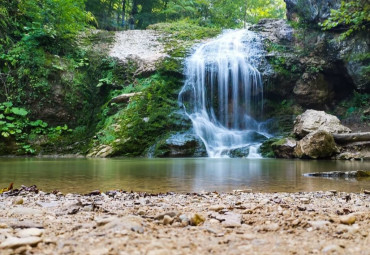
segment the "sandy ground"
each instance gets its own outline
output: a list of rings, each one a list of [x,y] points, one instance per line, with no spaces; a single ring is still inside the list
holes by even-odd
[[[175,254],[370,254],[370,195],[350,193],[322,192],[302,193],[256,193],[246,190],[232,193],[168,194],[152,195],[144,193],[129,193],[114,191],[99,195],[49,194],[41,192],[37,194],[23,191],[17,196],[0,195],[0,254],[145,254],[152,255]]]
[[[152,30],[129,30],[125,31],[116,32],[115,37],[115,42],[109,53],[110,57],[115,57],[125,62],[128,59],[137,59],[141,60],[146,63],[154,63],[166,56],[164,52],[164,46],[158,41],[159,37],[160,37],[158,33]]]

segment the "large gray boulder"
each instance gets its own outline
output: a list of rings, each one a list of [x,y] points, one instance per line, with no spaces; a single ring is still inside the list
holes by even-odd
[[[298,142],[295,148],[294,153],[297,158],[308,158],[315,159],[324,158],[328,158],[332,156],[339,151],[335,143],[333,136],[328,132],[323,130],[319,130],[305,136],[303,139]]]
[[[302,138],[308,134],[317,131],[321,130],[325,131],[329,133],[350,133],[351,129],[342,125],[337,117],[333,115],[328,114],[323,111],[307,110],[302,114],[297,117],[294,123],[294,134],[299,137]]]

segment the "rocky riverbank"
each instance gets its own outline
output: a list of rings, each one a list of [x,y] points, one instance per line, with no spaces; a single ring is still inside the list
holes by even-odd
[[[86,195],[68,194],[64,195],[60,193],[52,194],[42,192],[35,189],[22,190],[17,196],[0,195],[0,250],[2,254],[158,254],[369,254],[370,236],[370,196],[366,193],[321,192],[299,193],[254,193],[250,190],[242,190],[231,193],[164,194],[130,193],[119,191],[101,193],[97,191]]]

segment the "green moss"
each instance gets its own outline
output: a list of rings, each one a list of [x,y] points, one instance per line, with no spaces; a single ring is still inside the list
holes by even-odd
[[[275,158],[275,156],[274,152],[272,148],[272,144],[279,140],[278,138],[272,138],[263,142],[259,149],[259,154],[260,152],[262,156],[268,158]]]

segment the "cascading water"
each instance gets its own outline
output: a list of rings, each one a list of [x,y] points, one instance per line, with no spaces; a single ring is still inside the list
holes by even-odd
[[[187,59],[185,68],[186,80],[179,96],[179,101],[185,108],[186,112],[192,121],[195,132],[204,142],[209,157],[227,157],[233,149],[248,147],[254,151],[253,155],[256,156],[256,146],[267,136],[260,129],[260,125],[254,118],[261,116],[263,104],[263,86],[261,76],[257,69],[262,57],[262,47],[258,36],[253,32],[245,30],[227,31],[212,41],[200,45],[191,56]]]

